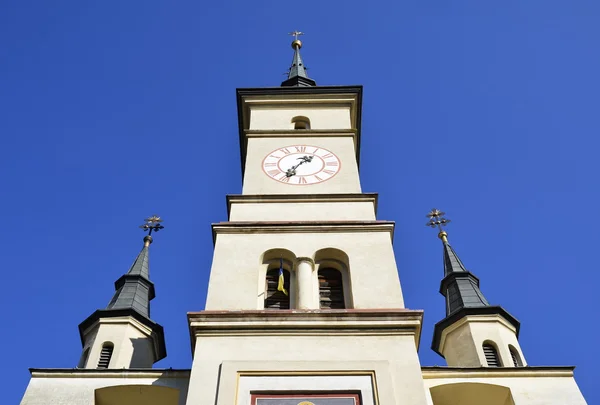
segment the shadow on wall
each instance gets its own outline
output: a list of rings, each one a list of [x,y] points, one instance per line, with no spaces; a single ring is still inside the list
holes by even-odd
[[[179,397],[180,393],[178,389],[164,386],[144,385],[121,385],[119,386],[113,386],[102,388],[95,390],[95,405],[180,405]]]
[[[155,357],[153,352],[152,343],[151,339],[145,338],[130,338],[133,350],[130,363],[128,368],[148,368],[152,367]]]
[[[479,405],[483,404],[490,405],[515,405],[509,388],[504,386],[482,383],[455,383],[441,385],[430,388],[432,399],[434,405]]]
[[[189,381],[189,373],[175,370],[172,371],[168,370],[163,372],[161,376],[149,385],[136,384],[111,386],[96,389],[94,395],[94,405],[185,405],[186,401]]]

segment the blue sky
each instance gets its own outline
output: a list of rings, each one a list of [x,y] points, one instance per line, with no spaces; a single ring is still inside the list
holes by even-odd
[[[158,296],[152,303],[152,317],[165,327],[168,355],[157,367],[189,368],[192,360],[185,312],[203,309],[212,255],[211,223],[226,220],[225,195],[241,193],[235,88],[279,85],[292,57],[288,32],[297,29],[305,32],[303,54],[310,75],[321,85],[364,85],[361,179],[363,191],[380,193],[379,218],[396,221],[395,251],[407,307],[426,310],[419,357],[424,365],[443,365],[445,361],[429,349],[434,324],[444,317],[444,299],[438,292],[442,272],[441,247],[434,230],[425,227],[425,215],[433,206],[443,209],[454,222],[448,227],[449,239],[469,269],[480,278],[482,290],[490,302],[503,306],[521,321],[520,344],[530,365],[576,365],[576,380],[590,404],[600,401],[594,386],[600,355],[597,342],[598,232],[594,208],[600,196],[597,158],[600,102],[599,3],[591,1],[373,1],[332,1],[108,2],[4,0],[0,5],[0,148],[0,180],[2,219],[0,270],[3,292],[0,296],[5,397],[6,404],[19,402],[29,380],[28,367],[75,367],[81,351],[77,325],[96,309],[106,306],[113,292],[113,282],[127,269],[142,245],[141,219],[156,212],[164,218],[166,228],[157,235],[151,251],[151,274]]]

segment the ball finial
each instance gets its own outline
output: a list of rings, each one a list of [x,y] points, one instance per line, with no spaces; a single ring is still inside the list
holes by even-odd
[[[291,44],[292,48],[295,49],[300,49],[302,47],[302,43],[299,39],[295,39]]]

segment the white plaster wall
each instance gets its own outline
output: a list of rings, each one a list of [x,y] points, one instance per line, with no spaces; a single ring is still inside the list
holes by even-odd
[[[108,368],[114,369],[119,368],[151,368],[155,360],[153,342],[151,338],[129,322],[129,318],[110,318],[101,321],[100,325],[89,332],[86,337],[86,343],[84,347],[91,347],[87,363],[85,368],[96,368],[98,363],[103,344],[106,342],[113,342],[114,348]]]
[[[527,365],[516,336],[516,330],[501,317],[496,315],[483,315],[479,316],[473,315],[461,319],[458,324],[450,326],[445,334],[444,344],[441,350],[449,367],[488,367],[483,350],[483,343],[490,340],[497,348],[503,367],[514,367],[509,348],[511,344],[519,353],[523,366]]]
[[[275,233],[219,234],[216,241],[205,310],[249,310],[264,309],[257,307],[258,297],[263,291],[259,290],[259,286],[264,286],[264,281],[259,280],[263,252],[278,247],[289,250],[297,257],[313,257],[318,250],[326,248],[334,248],[344,251],[349,257],[350,284],[352,285],[352,300],[355,308],[361,309],[394,308],[405,308],[390,236],[387,232],[364,232],[340,233],[316,232],[311,234],[301,233]]]
[[[586,405],[586,402],[581,393],[573,377],[499,377],[489,378],[454,378],[424,379],[426,389],[439,385],[465,382],[470,383],[478,383],[495,384],[510,388],[515,405]],[[482,398],[482,403],[484,403],[485,398]]]
[[[250,117],[249,130],[287,130],[295,128],[291,119],[298,116],[303,116],[309,118],[312,129],[351,129],[350,105],[345,105],[338,106],[332,105],[312,105],[301,104],[297,105],[287,105],[283,107],[277,106],[260,106],[254,105],[250,107]]]
[[[344,220],[376,220],[375,215],[374,204],[371,202],[306,202],[300,203],[291,201],[283,203],[242,203],[240,204],[232,203],[230,213],[230,221],[321,221]]]
[[[334,371],[348,368],[346,364],[359,361],[373,362],[373,371],[377,362],[385,361],[389,363],[389,375],[382,376],[379,389],[389,393],[395,400],[395,404],[425,405],[426,401],[419,362],[415,348],[414,336],[401,336],[330,336],[322,334],[314,336],[241,336],[199,337],[195,347],[188,399],[188,405],[197,404],[213,404],[215,399],[217,382],[238,380],[232,375],[220,375],[220,365],[227,361],[277,362],[284,368],[288,365],[290,370]],[[238,388],[234,386],[227,386],[220,389],[231,393]],[[385,379],[391,376],[391,386],[384,383]],[[264,371],[271,371],[269,365],[265,365]],[[219,398],[218,404],[226,404]],[[229,374],[237,371],[228,369]]]
[[[353,136],[325,137],[316,135],[312,137],[307,135],[303,137],[286,135],[277,137],[259,138],[248,138],[246,164],[243,182],[243,194],[300,194],[323,193],[361,193]],[[328,180],[318,184],[307,185],[285,184],[272,179],[263,171],[262,165],[263,159],[276,149],[292,145],[306,145],[324,148],[336,154],[340,160],[340,170],[335,176]]]
[[[506,326],[505,322],[499,321],[469,321],[471,332],[479,354],[484,366],[487,366],[483,349],[483,344],[487,339],[495,344],[504,367],[514,367],[508,345],[514,346],[520,354],[523,365],[527,365],[516,336],[515,330]],[[466,318],[477,320],[476,316]]]
[[[118,385],[156,385],[174,388],[179,390],[179,405],[184,405],[186,402],[189,379],[188,375],[177,378],[166,377],[138,378],[125,375],[118,377],[91,376],[74,373],[69,377],[32,377],[20,405],[94,405],[94,390],[100,388]]]

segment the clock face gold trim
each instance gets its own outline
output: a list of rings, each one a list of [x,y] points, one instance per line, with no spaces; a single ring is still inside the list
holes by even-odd
[[[292,185],[308,185],[317,184],[329,180],[339,173],[341,166],[341,161],[337,155],[325,148],[316,146],[299,144],[281,147],[270,152],[262,161],[262,169],[265,174],[272,179],[281,183]]]

